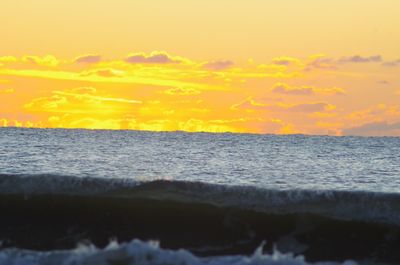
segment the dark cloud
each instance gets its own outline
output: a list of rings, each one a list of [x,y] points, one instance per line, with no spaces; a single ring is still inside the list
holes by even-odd
[[[354,55],[356,56],[347,57],[343,57],[337,61],[340,63],[365,63],[376,62],[380,62],[382,61],[382,57],[380,55],[376,55],[364,57],[359,55]]]
[[[118,70],[110,69],[106,68],[104,69],[96,69],[83,72],[79,75],[84,76],[88,76],[95,75],[103,77],[118,77],[122,76],[123,72]]]
[[[219,70],[223,70],[229,68],[234,65],[234,62],[233,62],[229,60],[223,60],[219,61],[212,61],[204,64],[203,67],[210,70],[214,70],[218,71]]]
[[[100,69],[98,70],[97,71],[97,75],[104,77],[114,77],[118,76],[115,71],[114,71],[110,69]]]
[[[75,62],[78,63],[96,63],[100,62],[101,58],[101,56],[97,55],[82,55],[84,56],[80,56],[75,59]]]
[[[306,112],[308,113],[325,111],[329,106],[329,104],[325,103],[307,103],[305,104],[300,104],[292,106],[288,108],[287,107],[287,111],[298,112]]]
[[[280,94],[297,95],[310,95],[314,94],[314,91],[312,87],[300,87],[292,88],[285,84],[279,83],[278,83],[272,88],[272,92]]]
[[[181,61],[171,57],[171,56],[166,53],[160,52],[154,52],[149,55],[144,54],[142,53],[138,53],[130,55],[125,59],[126,62],[136,64],[134,63],[143,64],[162,64],[177,63],[181,63]]]
[[[395,135],[400,135],[400,131],[396,133],[396,130],[400,130],[400,122],[394,123],[389,123],[385,121],[381,121],[383,122],[377,122],[367,123],[360,126],[349,128],[344,129],[342,133],[344,134],[342,135],[351,135],[372,136]]]
[[[310,86],[306,86],[292,87],[287,84],[283,83],[277,83],[270,89],[273,93],[289,95],[303,96],[314,95],[312,94],[333,95],[343,95],[345,94],[345,90],[341,88],[336,87],[328,88],[319,88]]]
[[[277,65],[283,65],[287,66],[287,65],[291,64],[291,61],[289,60],[274,60],[273,63]]]
[[[167,93],[165,94],[174,95],[196,95],[201,93],[201,92],[195,89],[191,88],[171,88],[163,92]]]
[[[278,65],[282,65],[287,66],[291,64],[298,63],[299,63],[299,60],[297,59],[296,58],[283,56],[283,57],[274,58],[272,61],[273,64]]]
[[[96,93],[97,89],[93,87],[78,87],[73,89],[70,91],[77,93],[88,94],[92,94]]]
[[[383,61],[381,60],[383,60],[381,55],[363,56],[357,55],[353,55],[355,56],[344,57],[337,59],[325,57],[320,57],[316,58],[310,62],[305,66],[304,71],[310,71],[314,69],[331,70],[337,70],[338,66],[340,66],[340,64],[355,63],[378,63]],[[394,62],[390,62],[388,63],[392,63]]]
[[[376,83],[383,85],[386,85],[391,84],[386,80],[381,80]]]
[[[41,66],[50,67],[54,67],[58,65],[59,65],[60,61],[55,57],[51,55],[47,55],[42,57],[38,56],[30,55],[26,55],[28,56],[23,56],[22,59],[23,62],[27,62],[35,64]]]
[[[400,59],[397,60],[389,61],[383,63],[382,65],[388,67],[393,67],[400,66]]]
[[[337,68],[335,64],[335,60],[331,58],[321,57],[319,58],[317,58],[307,64],[304,70],[307,71],[309,71],[313,69],[332,70],[337,70]]]
[[[265,109],[266,107],[266,105],[260,104],[255,102],[252,97],[248,97],[248,98],[241,102],[237,104],[232,105],[231,108],[232,109],[236,110],[237,109]]]
[[[327,111],[335,107],[331,105],[326,103],[320,102],[318,103],[305,103],[288,106],[280,105],[271,105],[266,107],[266,110],[267,109],[274,112],[291,112],[306,113],[310,113]]]
[[[264,104],[256,102],[253,98],[247,98],[247,99],[238,104],[233,105],[230,109],[241,109],[262,110],[266,110],[274,112],[290,112],[309,113],[320,112],[332,110],[335,106],[323,102],[313,103],[305,103],[294,105],[283,105],[277,104],[279,105]]]

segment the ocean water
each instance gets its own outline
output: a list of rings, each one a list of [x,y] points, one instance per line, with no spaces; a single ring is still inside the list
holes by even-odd
[[[400,264],[400,232],[400,137],[339,137],[292,135],[286,136],[267,135],[164,132],[0,128],[0,264],[310,264]]]

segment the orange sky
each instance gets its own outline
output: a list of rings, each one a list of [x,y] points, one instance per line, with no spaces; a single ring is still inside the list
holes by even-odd
[[[335,1],[299,0],[266,1],[262,0],[231,1],[225,0],[115,0],[111,1],[99,0],[42,0],[38,1],[6,0],[0,4],[0,126],[120,129],[207,131],[213,132],[292,133],[343,135],[400,135],[400,16],[400,1],[394,0],[339,0]]]

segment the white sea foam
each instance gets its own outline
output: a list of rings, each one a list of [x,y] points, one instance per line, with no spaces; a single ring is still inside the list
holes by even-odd
[[[0,265],[139,265],[238,265],[304,265],[308,264],[302,256],[295,256],[291,254],[282,254],[277,251],[270,255],[264,254],[261,246],[250,256],[225,256],[202,258],[197,257],[185,250],[179,250],[175,251],[162,249],[156,241],[144,243],[138,240],[134,240],[128,243],[119,244],[115,242],[111,242],[108,246],[103,249],[99,249],[92,245],[83,245],[79,246],[75,249],[67,251],[60,251],[38,252],[15,249],[4,250],[0,252]],[[326,262],[318,262],[313,264],[324,265],[333,265],[337,264],[350,265],[356,265],[357,263],[353,261],[345,261],[344,263]]]

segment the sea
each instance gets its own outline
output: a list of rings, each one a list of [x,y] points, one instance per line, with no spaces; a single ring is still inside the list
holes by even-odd
[[[379,137],[235,134],[231,133],[206,133],[60,129],[0,128],[0,265],[11,265],[131,265],[143,264],[184,265],[205,264],[209,265],[330,264],[400,264],[400,137]]]

